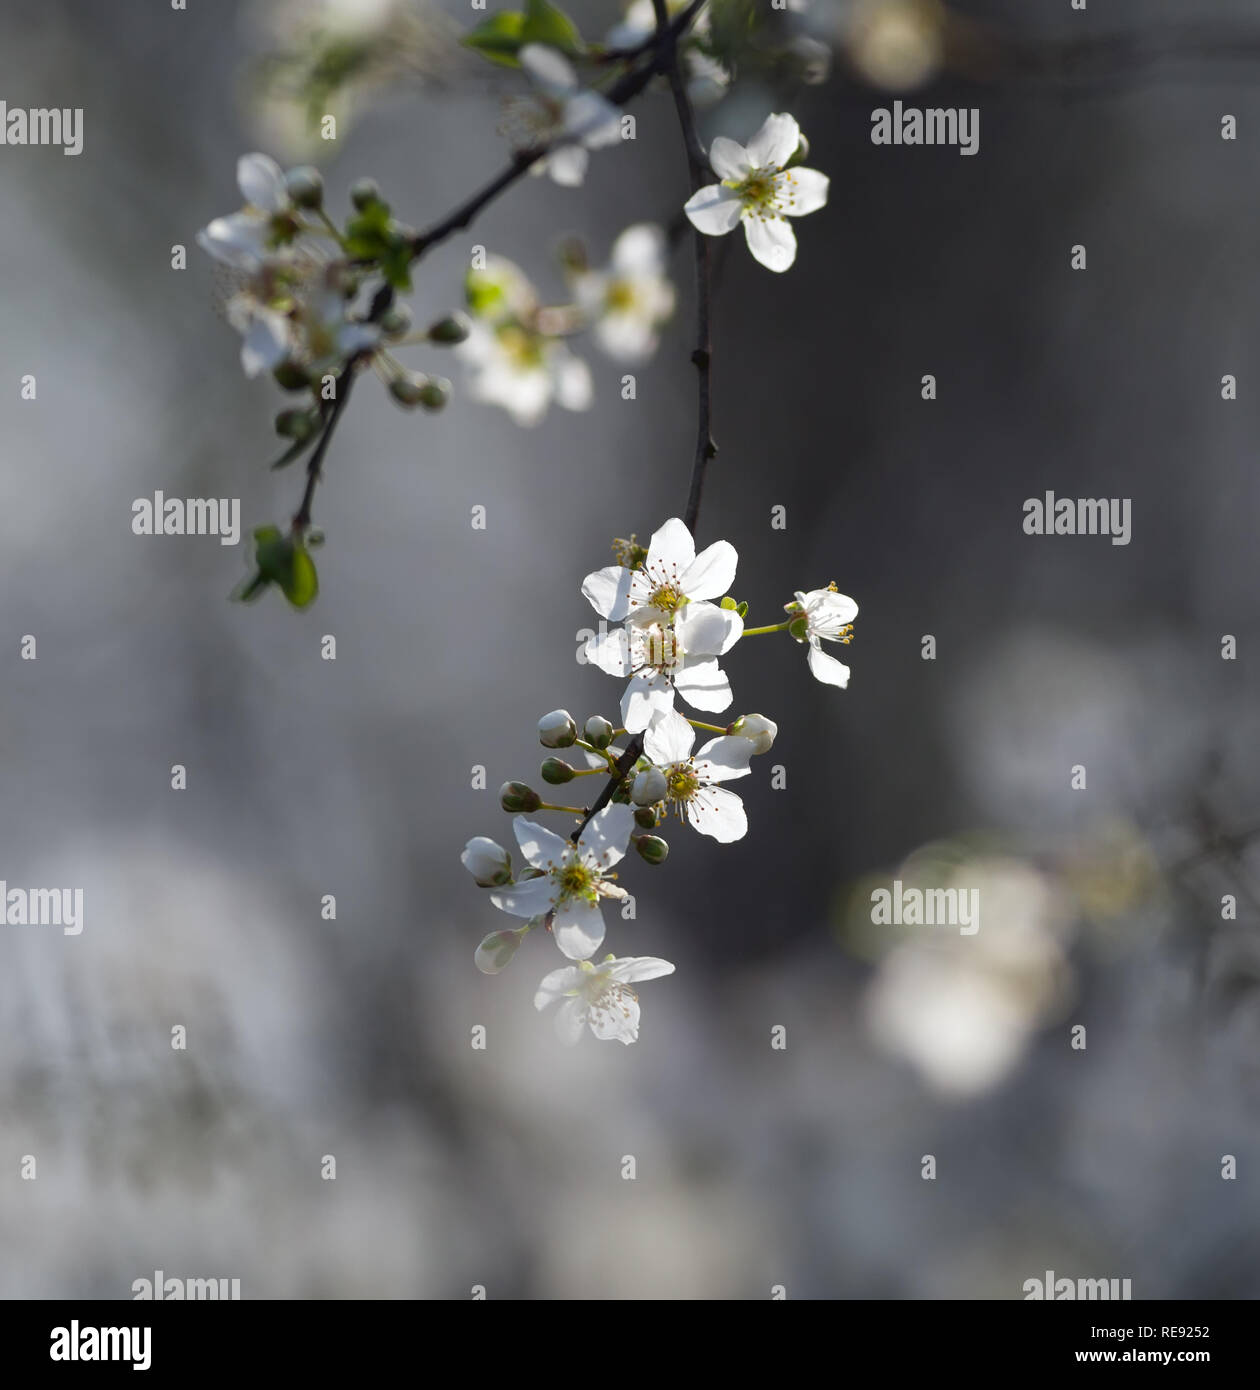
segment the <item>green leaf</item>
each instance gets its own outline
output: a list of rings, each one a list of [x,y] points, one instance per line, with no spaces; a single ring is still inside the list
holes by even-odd
[[[318,595],[318,579],[315,565],[307,550],[298,544],[291,546],[291,559],[288,582],[281,585],[285,596],[294,607],[300,609],[307,607]]]
[[[298,609],[307,607],[318,594],[318,580],[315,565],[300,539],[285,534],[275,525],[267,525],[254,529],[256,574],[241,583],[232,593],[233,600],[249,602],[255,600],[272,584],[278,585],[290,603]]]
[[[720,608],[724,610],[735,610],[737,606],[736,602],[729,594],[721,599],[720,604]]]
[[[507,66],[517,66],[516,52],[526,40],[523,36],[527,16],[518,11],[503,11],[493,15],[464,36],[462,43],[480,53],[489,60]]]
[[[567,14],[548,0],[528,0],[521,41],[541,43],[557,49],[571,57],[584,53],[584,45],[577,26]]]

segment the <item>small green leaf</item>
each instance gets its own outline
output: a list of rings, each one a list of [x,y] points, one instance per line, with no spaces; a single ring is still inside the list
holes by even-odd
[[[507,66],[518,66],[516,53],[525,40],[523,34],[527,17],[519,11],[503,11],[492,16],[469,32],[462,40],[463,44],[479,52],[489,60]]]
[[[742,601],[735,607],[736,615],[742,619],[746,617],[749,607],[748,601]]]
[[[288,582],[281,585],[285,596],[294,607],[300,609],[307,607],[314,600],[318,593],[318,579],[315,565],[307,550],[299,544],[292,544]]]
[[[736,602],[731,596],[727,595],[722,598],[720,602],[720,608],[724,610],[735,610],[737,606]]]
[[[584,52],[584,45],[577,26],[567,14],[548,0],[528,0],[522,37],[523,42],[541,43],[557,49],[570,56],[576,56]]]

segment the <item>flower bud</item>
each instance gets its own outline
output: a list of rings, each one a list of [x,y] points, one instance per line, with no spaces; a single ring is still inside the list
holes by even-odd
[[[649,830],[656,827],[658,819],[656,811],[653,807],[641,807],[634,812],[634,820],[640,828]]]
[[[583,732],[585,740],[597,749],[603,750],[611,744],[614,734],[614,727],[609,721],[601,716],[592,716],[586,721]]]
[[[413,318],[410,308],[404,304],[395,303],[381,316],[380,325],[383,335],[388,339],[394,340],[406,336],[412,326]]]
[[[362,178],[354,183],[350,191],[351,202],[356,209],[361,212],[373,204],[381,201],[379,187],[374,179],[368,178]]]
[[[423,403],[424,393],[430,380],[419,372],[405,371],[390,380],[388,388],[395,400],[406,408],[412,408]]]
[[[470,322],[466,315],[456,312],[452,313],[434,322],[427,331],[427,336],[432,343],[444,345],[454,345],[464,342],[468,337],[471,330]]]
[[[638,852],[643,859],[650,864],[657,865],[664,863],[669,853],[668,843],[661,837],[653,835],[642,835],[635,838],[635,845]]]
[[[511,881],[511,855],[494,840],[482,835],[469,839],[460,860],[481,887],[501,886]]]
[[[474,962],[478,970],[489,975],[497,974],[506,967],[516,952],[529,929],[528,925],[521,928],[495,931],[484,938],[475,952]]]
[[[649,767],[635,776],[632,786],[631,799],[637,805],[643,807],[654,805],[664,798],[668,789],[665,775],[659,768]]]
[[[576,723],[567,710],[557,709],[544,716],[538,723],[539,741],[544,747],[559,748],[571,746],[575,742],[577,735]]]
[[[810,149],[808,139],[802,133],[799,138],[799,144],[784,166],[785,170],[801,165],[809,156]]]
[[[273,378],[282,389],[289,392],[308,389],[311,383],[307,372],[299,365],[290,361],[283,361],[273,371]]]
[[[452,386],[449,381],[440,377],[432,377],[427,380],[421,389],[418,402],[427,410],[436,411],[443,409],[450,400]]]
[[[547,759],[541,764],[540,773],[544,781],[551,785],[562,785],[572,780],[575,775],[575,769],[562,759],[552,757]]]
[[[809,621],[807,615],[801,614],[791,620],[788,630],[790,635],[799,642],[807,641]]]
[[[777,724],[760,714],[753,714],[740,717],[728,726],[727,733],[748,739],[754,744],[753,753],[758,754],[768,752],[772,746],[777,735]]]
[[[324,189],[323,177],[314,166],[306,165],[289,170],[285,177],[286,189],[291,199],[297,206],[307,209],[317,209],[322,206]]]
[[[279,435],[296,441],[310,438],[319,427],[320,419],[318,412],[305,409],[288,409],[278,413],[275,419],[275,429]]]
[[[502,809],[510,813],[529,812],[537,811],[541,803],[541,799],[537,793],[526,784],[518,781],[509,781],[500,788],[500,802]]]

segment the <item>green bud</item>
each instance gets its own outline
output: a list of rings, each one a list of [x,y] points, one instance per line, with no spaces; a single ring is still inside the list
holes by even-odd
[[[654,829],[658,820],[656,810],[650,807],[639,807],[634,814],[635,823],[642,829]]]
[[[668,844],[663,838],[653,835],[642,835],[635,838],[635,846],[641,857],[649,864],[658,865],[664,863],[668,856],[669,850]]]
[[[559,709],[551,712],[538,721],[539,742],[546,748],[561,748],[573,745],[577,736],[576,723],[567,710]]]
[[[500,803],[503,810],[510,813],[531,812],[536,811],[541,804],[541,799],[537,793],[526,784],[516,781],[509,781],[500,788]]]
[[[802,614],[791,621],[788,628],[789,634],[799,642],[807,641],[808,631],[808,617]]]
[[[503,970],[510,961],[530,928],[526,926],[516,929],[506,929],[493,932],[484,938],[475,952],[474,962],[478,970],[486,974],[496,974]]]
[[[410,309],[407,305],[394,303],[380,319],[380,326],[385,337],[389,339],[396,339],[406,336],[412,327],[413,317]]]
[[[286,188],[292,201],[299,207],[312,210],[320,208],[323,202],[324,186],[322,176],[314,166],[298,166],[287,172],[285,180]]]
[[[310,385],[310,380],[305,370],[296,363],[286,361],[278,365],[273,371],[273,378],[282,389],[288,391],[295,391],[309,389]]]
[[[606,748],[611,744],[614,734],[614,727],[608,720],[600,716],[592,716],[586,722],[584,728],[584,736],[586,741],[596,748],[602,750]]]
[[[420,373],[407,371],[390,380],[388,388],[390,393],[397,402],[409,409],[422,404],[424,393],[429,385],[429,378]]]
[[[356,209],[361,212],[370,206],[381,201],[379,186],[372,178],[362,178],[354,183],[350,191],[351,202]]]
[[[319,427],[320,419],[318,412],[304,409],[290,409],[278,413],[275,419],[275,428],[278,435],[298,441],[310,438]]]
[[[428,411],[437,411],[443,409],[449,401],[452,389],[449,381],[444,378],[434,377],[428,379],[420,392],[420,405]]]
[[[467,316],[461,313],[454,312],[433,323],[426,332],[429,340],[436,344],[447,345],[456,345],[466,340],[471,330],[471,325]]]
[[[575,769],[563,760],[553,757],[547,759],[541,764],[540,773],[544,781],[551,785],[562,785],[572,780],[575,775]]]

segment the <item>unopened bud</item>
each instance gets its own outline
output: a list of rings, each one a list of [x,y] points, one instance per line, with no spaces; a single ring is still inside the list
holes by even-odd
[[[301,409],[288,409],[278,413],[275,419],[275,429],[279,435],[296,441],[308,439],[315,433],[319,426],[320,418],[316,411]]]
[[[427,331],[427,336],[432,343],[444,345],[455,345],[463,342],[468,338],[471,328],[469,319],[463,313],[454,312],[434,322]]]
[[[668,789],[665,775],[659,768],[650,767],[638,774],[634,779],[631,792],[631,799],[637,806],[652,806],[664,798]]]
[[[532,812],[538,809],[541,803],[541,798],[530,786],[518,781],[509,781],[500,788],[500,803],[503,809],[509,813]]]
[[[390,380],[388,388],[394,399],[406,408],[413,408],[423,403],[424,393],[429,384],[429,379],[422,374],[416,372],[406,371]]]
[[[362,178],[354,183],[350,191],[351,202],[357,210],[362,211],[373,204],[381,201],[379,187],[374,179],[368,178]]]
[[[663,838],[653,835],[642,835],[635,839],[636,848],[641,857],[650,864],[657,865],[662,864],[668,856],[669,850],[668,844]]]
[[[273,377],[279,386],[286,391],[296,391],[310,388],[310,380],[306,371],[296,363],[286,361],[279,364],[273,371]]]
[[[571,746],[576,741],[577,733],[576,723],[567,710],[557,709],[544,716],[538,723],[539,742],[547,748],[561,748]]]
[[[484,887],[501,886],[511,881],[511,861],[509,853],[500,845],[489,837],[479,836],[470,839],[461,855],[461,861],[479,885]]]
[[[444,378],[434,377],[428,379],[420,392],[420,405],[430,411],[437,411],[442,409],[449,403],[452,388],[450,382]]]
[[[642,829],[653,829],[657,824],[658,819],[656,811],[653,807],[639,807],[634,813],[635,822]]]
[[[606,748],[611,744],[614,734],[614,727],[609,721],[601,716],[592,716],[586,721],[583,732],[586,741],[596,748],[602,750]]]
[[[576,769],[561,759],[552,757],[547,759],[541,764],[540,773],[544,781],[551,785],[562,785],[574,779]]]
[[[307,209],[317,209],[322,206],[324,189],[323,177],[314,166],[307,165],[297,167],[288,171],[285,180],[287,192],[292,200],[297,206]]]
[[[410,308],[404,304],[395,303],[381,316],[380,327],[385,337],[392,340],[406,336],[412,326],[413,318]]]
[[[748,739],[753,743],[753,753],[758,754],[768,752],[772,746],[777,735],[777,724],[760,714],[753,714],[740,717],[728,726],[727,733]]]
[[[474,962],[478,970],[489,975],[497,974],[505,968],[515,954],[530,927],[526,926],[518,929],[505,929],[494,932],[485,937],[475,952]]]

